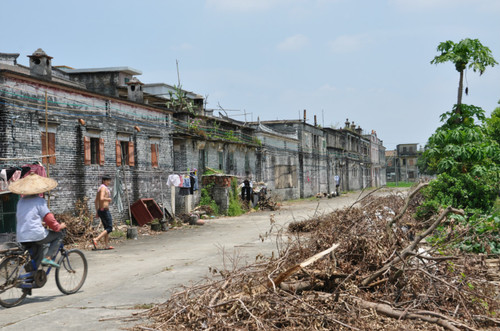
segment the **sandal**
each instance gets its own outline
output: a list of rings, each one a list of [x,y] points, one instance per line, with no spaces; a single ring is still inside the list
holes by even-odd
[[[94,247],[94,249],[97,249],[97,241],[94,239],[92,239],[92,243]]]
[[[114,247],[113,246],[109,246],[105,249],[110,250],[114,249]]]

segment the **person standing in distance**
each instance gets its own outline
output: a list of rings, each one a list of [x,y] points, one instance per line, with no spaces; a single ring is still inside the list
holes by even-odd
[[[339,196],[339,191],[340,181],[340,177],[337,175],[334,176],[334,177],[336,188],[336,196]]]
[[[95,200],[96,215],[94,216],[101,219],[102,224],[104,228],[104,231],[100,233],[98,237],[92,240],[93,245],[96,250],[98,241],[104,238],[105,249],[114,249],[114,247],[109,245],[109,235],[112,231],[112,218],[111,214],[109,210],[109,206],[112,200],[110,192],[109,187],[111,183],[111,177],[107,175],[102,175],[102,183],[98,190]]]

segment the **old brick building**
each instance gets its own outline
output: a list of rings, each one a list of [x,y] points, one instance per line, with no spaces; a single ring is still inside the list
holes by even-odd
[[[280,199],[303,198],[335,190],[334,175],[341,176],[341,190],[356,190],[371,186],[384,185],[385,168],[382,141],[363,134],[362,129],[347,121],[345,127],[339,129],[321,128],[316,122],[308,124],[304,113],[304,119],[248,122],[241,122],[206,109],[202,96],[164,83],[144,84],[136,78],[142,72],[128,67],[117,67],[82,69],[52,65],[52,58],[39,49],[29,56],[30,67],[21,65],[17,61],[19,54],[0,53],[0,160],[4,168],[42,160],[50,175],[58,180],[59,185],[50,195],[51,208],[57,213],[73,209],[76,201],[87,198],[90,208],[103,173],[123,181],[123,202],[125,206],[141,198],[152,198],[168,207],[175,196],[175,210],[185,211],[194,207],[199,201],[199,191],[188,198],[170,194],[179,190],[165,185],[169,174],[184,174],[197,168],[199,175],[209,168],[234,176],[240,183],[245,179],[266,183],[270,193]],[[113,208],[114,217],[121,220],[129,218],[127,210],[119,212]]]
[[[4,167],[39,161],[43,161],[50,175],[58,180],[59,186],[51,193],[50,202],[53,212],[62,212],[73,209],[75,201],[87,197],[93,200],[103,174],[120,177],[126,184],[127,200],[132,202],[145,195],[161,200],[160,175],[172,169],[171,111],[143,102],[133,93],[122,99],[118,92],[120,88],[127,89],[126,82],[132,81],[133,75],[141,72],[128,68],[109,68],[85,70],[52,67],[51,58],[40,49],[31,55],[29,68],[16,64],[17,53],[0,62],[0,157]],[[129,91],[142,95],[140,82],[128,84]],[[41,155],[53,155],[42,160]]]

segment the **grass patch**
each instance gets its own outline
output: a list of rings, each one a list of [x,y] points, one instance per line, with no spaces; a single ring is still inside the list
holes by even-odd
[[[126,237],[126,233],[123,231],[115,231],[117,230],[114,231],[109,234],[110,238],[117,239],[124,238]]]
[[[411,187],[416,183],[414,182],[401,182],[401,181],[397,183],[397,185],[396,186],[396,182],[387,182],[386,186],[389,187]]]

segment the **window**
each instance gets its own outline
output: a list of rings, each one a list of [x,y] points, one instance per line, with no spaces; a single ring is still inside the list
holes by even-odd
[[[129,143],[124,141],[120,141],[121,160],[123,164],[124,164],[128,165],[129,161]]]
[[[406,164],[406,159],[402,159],[404,167]]]
[[[245,172],[246,176],[249,176],[251,171],[250,167],[250,163],[249,154],[248,152],[246,153],[245,154]]]
[[[219,170],[223,170],[223,167],[224,153],[221,151],[218,152],[219,160]]]
[[[153,168],[158,168],[159,152],[159,144],[157,143],[152,143],[151,146],[151,163]]]
[[[227,163],[226,161],[227,170],[226,168],[227,173],[232,173],[236,172],[236,169],[234,160],[234,156],[233,152],[228,152],[227,155]]]
[[[206,168],[206,164],[208,163],[208,153],[204,150],[206,149],[200,149],[199,152],[199,167],[202,173],[204,172]]]
[[[47,164],[55,164],[56,162],[55,149],[55,133],[51,132],[48,133],[48,137],[46,132],[41,132],[42,155],[50,155],[52,156],[42,158],[42,163]]]
[[[104,139],[100,138],[90,137],[84,137],[84,164],[89,165],[93,164],[104,165]]]
[[[127,141],[117,140],[116,143],[116,165],[119,166],[124,165],[133,166],[135,165],[134,156],[134,146],[133,142]]]

